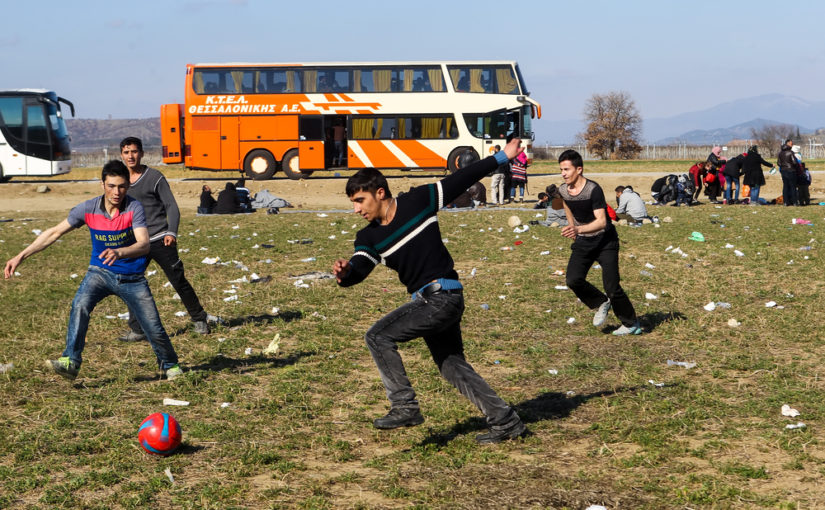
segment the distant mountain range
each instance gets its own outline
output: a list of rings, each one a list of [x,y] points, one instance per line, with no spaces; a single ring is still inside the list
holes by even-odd
[[[796,97],[777,94],[770,94],[728,102],[700,111],[684,113],[673,117],[643,119],[643,144],[666,145],[680,143],[703,145],[727,142],[734,139],[746,139],[751,137],[751,128],[758,128],[772,124],[787,124],[799,127],[800,133],[811,133],[825,126],[825,102],[811,102]],[[160,145],[160,119],[156,117],[145,119],[67,119],[67,124],[72,140],[72,148],[78,150],[98,149],[104,147],[116,147],[120,140],[128,136],[138,136],[147,147]],[[576,135],[585,129],[582,120],[554,120],[544,119],[535,123],[537,134],[536,144],[565,145],[575,142]]]
[[[812,102],[796,97],[777,94],[768,94],[720,104],[708,109],[680,114],[672,117],[643,119],[643,143],[662,145],[679,143],[698,144],[723,143],[733,139],[749,138],[751,127],[759,128],[771,124],[787,124],[799,127],[800,133],[810,133],[825,126],[825,102]],[[584,130],[584,123],[580,120],[542,121],[536,124],[538,132],[537,142],[558,145],[573,143],[576,135]]]

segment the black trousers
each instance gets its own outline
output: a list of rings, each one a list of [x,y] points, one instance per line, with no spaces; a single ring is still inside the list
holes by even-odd
[[[180,297],[189,314],[192,321],[206,321],[207,315],[191,285],[185,277],[183,263],[179,257],[176,244],[165,246],[162,238],[150,243],[150,252],[148,256],[150,261],[154,260],[163,270],[172,286]],[[142,331],[138,323],[136,315],[130,308],[129,326],[133,332],[138,333]]]
[[[634,307],[620,285],[619,267],[618,263],[619,243],[618,235],[614,227],[610,226],[604,233],[591,237],[578,236],[571,246],[572,252],[567,268],[566,281],[567,285],[583,303],[591,309],[596,309],[609,298],[614,312],[623,325],[630,327],[634,325],[637,319]],[[605,293],[603,293],[585,279],[592,265],[597,261],[601,266],[602,276]]]

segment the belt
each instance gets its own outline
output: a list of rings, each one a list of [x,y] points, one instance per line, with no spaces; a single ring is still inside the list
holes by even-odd
[[[441,284],[437,282],[428,284],[412,294],[412,300],[415,300],[418,296],[425,299],[436,294],[463,294],[463,288],[449,289],[443,288]]]

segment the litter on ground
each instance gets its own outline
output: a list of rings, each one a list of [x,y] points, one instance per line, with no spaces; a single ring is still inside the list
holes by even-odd
[[[797,410],[793,408],[791,408],[788,404],[784,404],[781,408],[781,412],[783,416],[794,417],[799,416],[801,413]]]
[[[670,366],[680,366],[686,369],[690,369],[696,367],[697,364],[694,362],[676,361],[672,360],[667,360],[667,365]]]

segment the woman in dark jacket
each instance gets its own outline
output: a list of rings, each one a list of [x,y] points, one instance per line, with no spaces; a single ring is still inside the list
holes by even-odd
[[[749,148],[742,164],[744,177],[743,184],[750,187],[750,204],[759,204],[759,195],[760,189],[766,182],[761,166],[765,166],[772,167],[773,165],[765,160],[758,152],[758,148],[754,145]]]
[[[233,214],[241,212],[241,206],[239,198],[236,191],[236,186],[232,183],[227,183],[224,190],[218,194],[217,202],[214,209],[214,214]]]

